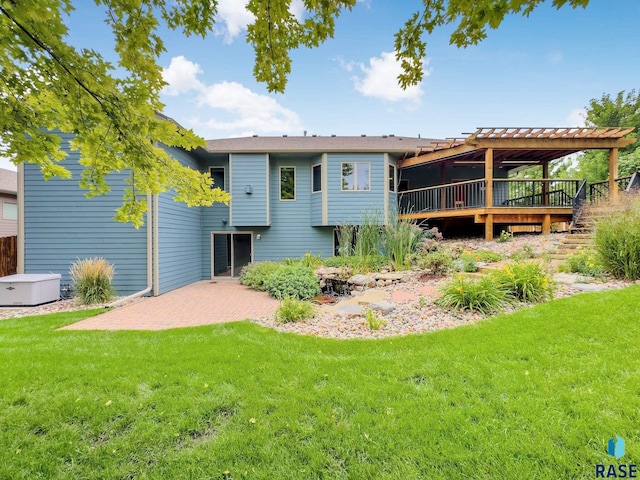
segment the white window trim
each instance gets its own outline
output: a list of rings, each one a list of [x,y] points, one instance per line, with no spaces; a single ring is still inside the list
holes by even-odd
[[[389,193],[397,193],[398,191],[398,187],[397,182],[398,184],[397,177],[397,166],[393,164],[389,163],[388,166],[389,167],[393,168],[393,189],[389,189]],[[391,178],[387,177],[387,185],[391,179]],[[387,175],[388,175],[388,171],[387,170]]]
[[[318,164],[313,164],[311,167],[311,193],[313,194],[317,194],[322,193],[323,189],[323,173],[322,163],[316,163]],[[314,184],[314,176],[313,172],[315,167],[320,167],[320,176],[321,174],[320,183],[320,189],[315,191],[313,190]]]
[[[360,162],[354,161],[352,162],[341,162],[340,177],[340,184],[342,192],[371,192],[371,162]],[[354,186],[357,187],[358,185],[358,177],[357,173],[359,164],[364,164],[368,165],[368,189],[360,189],[356,188],[352,189],[343,189],[343,177],[342,173],[344,164],[350,164],[354,164]]]
[[[17,202],[7,201],[3,201],[2,204],[2,218],[3,220],[12,221],[17,221],[19,215]],[[8,218],[6,215],[6,205],[11,205],[15,206],[16,218]]]
[[[209,166],[209,173],[211,177],[212,175],[212,170],[214,169],[218,170],[222,169],[223,171],[223,176],[224,184],[222,190],[226,192],[229,192],[226,188],[228,183],[227,174],[227,170],[225,166]],[[219,188],[219,186],[217,186],[214,182],[213,188]]]
[[[295,202],[297,198],[297,174],[295,166],[288,166],[284,165],[280,166],[278,171],[279,173],[279,200],[283,202]],[[294,199],[282,199],[282,169],[289,168],[293,169],[294,194]]]

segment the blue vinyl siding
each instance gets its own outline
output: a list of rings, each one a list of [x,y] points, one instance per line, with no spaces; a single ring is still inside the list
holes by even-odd
[[[231,159],[231,193],[233,197],[231,211],[231,225],[238,227],[243,226],[269,226],[266,177],[267,177],[267,164],[268,154],[232,154]],[[251,187],[252,193],[246,193],[247,186]]]
[[[132,225],[116,222],[113,217],[123,198],[125,173],[114,173],[107,178],[112,191],[106,195],[89,199],[85,197],[86,191],[79,188],[78,183],[83,168],[78,164],[79,152],[70,152],[62,164],[72,172],[73,177],[69,180],[54,179],[44,182],[39,167],[32,164],[24,164],[25,254],[25,273],[58,273],[62,275],[61,284],[70,283],[69,268],[78,258],[103,257],[115,266],[114,287],[119,295],[128,295],[147,288],[147,277],[146,224],[136,230]],[[63,135],[63,146],[72,136]]]
[[[384,198],[386,173],[384,171],[384,154],[328,154],[328,224],[334,226],[344,223],[359,224],[366,213],[384,215]],[[346,162],[364,162],[370,164],[370,191],[341,191],[342,176],[341,165]]]
[[[254,261],[259,261],[271,259],[276,260],[292,257],[299,257],[308,252],[314,255],[331,256],[333,245],[333,228],[312,227],[310,218],[311,186],[311,165],[308,159],[299,159],[285,158],[271,160],[270,167],[271,228],[253,228],[254,236]],[[296,166],[296,201],[279,201],[279,170],[280,166]],[[255,236],[258,232],[262,236],[259,241]]]
[[[322,226],[322,192],[311,193],[311,201],[310,199],[311,207],[310,213],[311,215],[311,225],[316,226]]]
[[[175,192],[169,192],[158,195],[158,231],[159,293],[164,293],[202,279],[201,207],[188,207],[183,202],[174,202]],[[184,165],[198,170],[198,162],[185,151],[173,148],[167,148],[167,151]]]
[[[215,203],[211,206],[201,208],[201,229],[200,236],[201,242],[202,262],[201,267],[203,280],[211,278],[211,231],[235,231],[235,229],[229,226],[230,211],[230,207],[221,203]],[[230,184],[229,173],[229,166],[228,155],[222,156],[209,156],[201,162],[201,171],[205,172],[209,171],[209,167],[223,167],[225,170],[225,182],[228,188]]]

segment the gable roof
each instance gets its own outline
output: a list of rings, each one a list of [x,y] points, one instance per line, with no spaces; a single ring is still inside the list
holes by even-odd
[[[17,194],[17,172],[5,169],[0,168],[0,193],[10,194],[15,195]]]
[[[333,153],[359,152],[366,153],[381,152],[393,154],[399,154],[412,153],[431,148],[433,144],[443,141],[438,139],[406,137],[392,135],[374,136],[312,136],[259,136],[211,140],[207,141],[206,151],[213,153]]]

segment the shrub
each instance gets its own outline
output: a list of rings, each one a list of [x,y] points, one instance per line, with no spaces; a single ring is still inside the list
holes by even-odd
[[[370,308],[365,312],[365,318],[366,322],[370,329],[376,331],[387,324],[385,320],[380,317]]]
[[[510,258],[515,261],[520,261],[535,258],[536,255],[531,245],[525,244],[518,250],[510,255]]]
[[[490,276],[485,276],[478,279],[474,279],[462,276],[456,276],[441,288],[443,296],[435,302],[442,307],[476,311],[486,314],[501,310],[508,300],[507,291],[500,283],[494,282]]]
[[[365,262],[362,257],[357,256],[343,257],[331,257],[324,259],[323,263],[326,267],[345,268],[349,268],[352,273],[368,273],[372,271],[378,271],[386,265],[386,257],[381,255],[376,255],[374,256],[369,256]]]
[[[505,230],[502,230],[499,236],[496,240],[498,242],[502,243],[507,242],[511,240],[513,236],[512,233],[509,232]]]
[[[269,261],[264,261],[262,262],[252,263],[245,266],[241,271],[239,278],[240,283],[256,290],[263,291],[267,290],[265,284],[268,277],[280,268],[282,268],[283,264],[279,262]]]
[[[324,265],[320,255],[314,257],[311,253],[307,252],[305,255],[299,258],[287,258],[282,261],[282,265],[300,265],[314,269]]]
[[[285,265],[273,272],[264,282],[265,290],[272,296],[279,299],[283,299],[289,297],[303,299],[308,299],[320,293],[319,281],[311,268],[298,265]]]
[[[314,306],[309,302],[295,298],[291,298],[284,298],[276,312],[276,322],[281,324],[302,321],[313,317],[315,314]]]
[[[604,269],[597,261],[595,253],[591,252],[580,252],[569,255],[566,259],[559,267],[559,271],[573,273],[577,273],[583,275],[595,277],[601,277],[604,273]]]
[[[636,280],[640,278],[640,196],[628,203],[623,212],[610,212],[607,216],[596,223],[595,238],[596,250],[599,262],[605,270],[615,277],[630,280]]]
[[[501,285],[516,299],[527,302],[535,303],[540,302],[553,297],[554,284],[549,275],[545,273],[541,265],[535,262],[522,262],[507,265],[501,270],[494,272],[492,280]]]
[[[478,267],[476,257],[472,253],[468,252],[464,252],[454,263],[456,269],[468,273],[472,273],[477,271]]]
[[[70,273],[74,290],[82,304],[95,304],[104,303],[112,299],[115,293],[111,283],[115,272],[114,267],[103,258],[97,257],[98,258],[79,259],[71,266]]]
[[[443,239],[443,234],[439,231],[437,227],[433,227],[430,229],[428,229],[424,231],[424,238],[430,240],[434,240],[439,241]]]
[[[429,270],[434,275],[443,275],[451,271],[453,264],[451,253],[446,250],[439,250],[431,252],[420,250],[409,258],[413,265],[422,270]]]
[[[489,250],[480,249],[473,252],[473,254],[478,262],[493,263],[502,260],[502,255],[496,252]]]

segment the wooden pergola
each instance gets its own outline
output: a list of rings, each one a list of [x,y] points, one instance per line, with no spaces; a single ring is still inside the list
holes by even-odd
[[[479,128],[464,139],[430,144],[399,161],[398,168],[405,169],[440,164],[444,170],[446,164],[484,165],[484,175],[482,188],[483,204],[467,208],[446,211],[440,210],[416,211],[401,216],[405,218],[428,219],[452,217],[473,216],[475,223],[485,223],[485,239],[493,239],[493,223],[541,223],[543,233],[549,233],[551,221],[560,221],[572,213],[569,206],[560,207],[543,203],[537,206],[525,208],[512,206],[496,205],[494,201],[494,167],[503,167],[509,169],[537,165],[542,165],[542,188],[549,192],[549,163],[553,160],[585,150],[609,150],[609,193],[615,197],[618,191],[616,180],[618,176],[618,150],[633,143],[635,138],[624,137],[634,130],[633,128],[613,127],[569,127],[564,128]],[[549,198],[543,194],[541,198]]]

